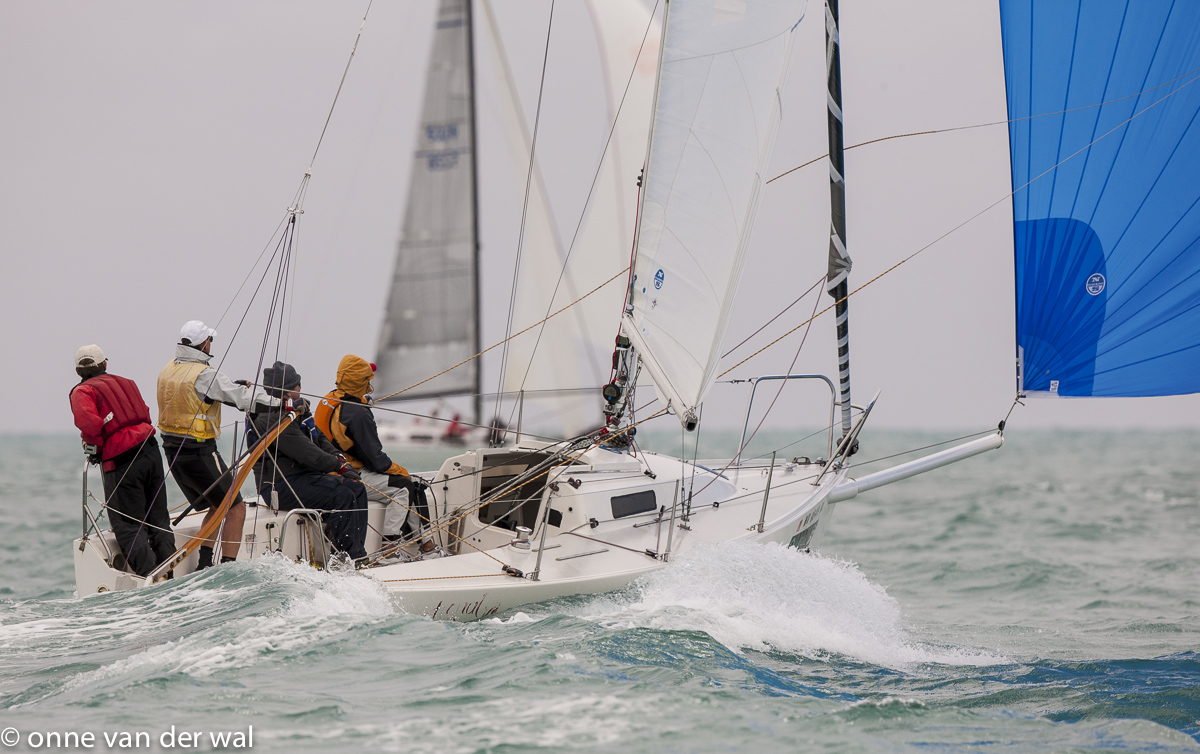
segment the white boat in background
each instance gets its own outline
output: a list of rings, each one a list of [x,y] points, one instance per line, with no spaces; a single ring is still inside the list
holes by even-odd
[[[379,555],[362,573],[381,582],[404,609],[438,619],[473,620],[528,603],[619,588],[701,543],[735,540],[811,547],[838,501],[1001,447],[1004,426],[960,445],[857,478],[851,476],[853,456],[876,401],[855,407],[850,401],[848,309],[850,263],[846,248],[837,1],[827,0],[825,11],[832,216],[826,283],[836,305],[840,370],[837,383],[821,375],[769,375],[752,381],[813,380],[830,388],[826,456],[700,462],[643,451],[634,434],[643,423],[669,413],[687,430],[695,429],[717,372],[725,332],[780,115],[780,97],[793,41],[804,14],[804,0],[671,0],[665,11],[648,148],[626,302],[609,316],[622,327],[604,397],[605,428],[559,443],[519,441],[513,447],[467,449],[430,474],[431,530],[448,557],[422,558],[411,541],[385,546],[374,527],[368,546]],[[1068,12],[1023,0],[1003,0],[1002,17],[1009,90],[1017,285],[1018,398],[1027,395],[1145,395],[1200,391],[1200,211],[1200,131],[1190,127],[1200,114],[1200,71],[1189,56],[1200,30],[1200,5],[1119,20],[1081,0]],[[245,558],[276,553],[325,565],[330,559],[316,512],[260,509],[262,516],[247,515]],[[85,518],[85,535],[75,543],[79,594],[155,583],[165,578],[165,566],[145,580],[111,568],[112,535],[91,532]],[[665,409],[647,416],[636,416],[634,394],[644,367]],[[181,543],[196,532],[186,519],[176,531]],[[381,508],[370,511],[373,526],[384,516]]]

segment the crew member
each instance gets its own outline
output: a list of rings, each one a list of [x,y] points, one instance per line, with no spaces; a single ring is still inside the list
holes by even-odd
[[[411,532],[421,531],[429,518],[428,506],[424,503],[423,486],[415,485],[408,471],[390,459],[383,449],[372,410],[366,405],[366,396],[371,392],[375,366],[357,355],[346,355],[339,364],[335,380],[336,389],[327,394],[318,404],[314,412],[317,427],[342,453],[367,483],[366,492],[368,499],[386,508],[381,534],[399,534],[406,521]],[[421,552],[428,553],[435,549],[435,543],[428,538],[421,544]],[[386,494],[380,490],[387,487],[394,488],[392,493]],[[390,504],[389,497],[397,499],[402,505]]]
[[[198,511],[207,511],[201,526],[208,525],[231,486],[232,475],[219,453],[217,444],[221,431],[221,403],[247,412],[254,403],[269,407],[279,405],[279,399],[267,396],[263,388],[253,389],[246,382],[236,383],[209,365],[213,340],[217,333],[200,321],[194,320],[183,324],[173,360],[167,363],[158,376],[157,395],[159,415],[158,428],[162,433],[163,447],[172,476],[193,508]],[[241,541],[246,507],[237,493],[225,517],[222,531],[221,564],[236,560]],[[213,566],[215,534],[198,549],[197,571]]]
[[[165,492],[165,479],[148,407],[135,383],[128,379],[107,373],[107,359],[99,346],[93,344],[78,348],[75,359],[76,371],[82,381],[71,390],[70,398],[75,424],[79,429],[90,461],[102,463],[103,483],[111,526],[128,567],[140,576],[146,576],[175,552],[175,540],[170,525]]]
[[[327,511],[326,526],[335,547],[357,561],[366,558],[364,543],[367,526],[367,498],[358,473],[319,432],[309,433],[301,424],[305,417],[301,415],[286,428],[263,454],[257,469],[261,495],[268,499],[274,491],[280,510],[290,510],[302,507]],[[278,361],[264,370],[263,383],[270,395],[284,399],[287,405],[299,404],[302,414],[307,413],[299,394],[302,378],[291,365]],[[282,418],[282,408],[263,407],[260,403],[249,416],[250,426],[259,437],[265,437]]]

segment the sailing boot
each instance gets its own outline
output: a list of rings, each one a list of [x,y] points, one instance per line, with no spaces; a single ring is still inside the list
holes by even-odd
[[[195,570],[198,571],[211,567],[213,564],[213,559],[214,553],[213,548],[201,545],[198,550],[198,563]]]

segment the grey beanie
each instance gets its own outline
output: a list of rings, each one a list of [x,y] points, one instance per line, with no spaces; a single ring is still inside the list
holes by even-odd
[[[263,384],[269,395],[280,398],[284,391],[291,390],[301,385],[301,377],[294,367],[281,361],[276,361],[272,366],[263,370]]]

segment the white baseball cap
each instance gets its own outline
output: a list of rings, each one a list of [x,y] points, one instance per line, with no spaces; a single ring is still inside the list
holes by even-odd
[[[191,345],[198,346],[208,339],[216,336],[217,332],[205,325],[202,321],[197,320],[193,320],[185,323],[182,327],[180,333],[180,341],[186,341]]]
[[[99,345],[91,344],[80,347],[76,352],[75,361],[75,366],[92,366],[100,364],[106,361],[106,357]]]

